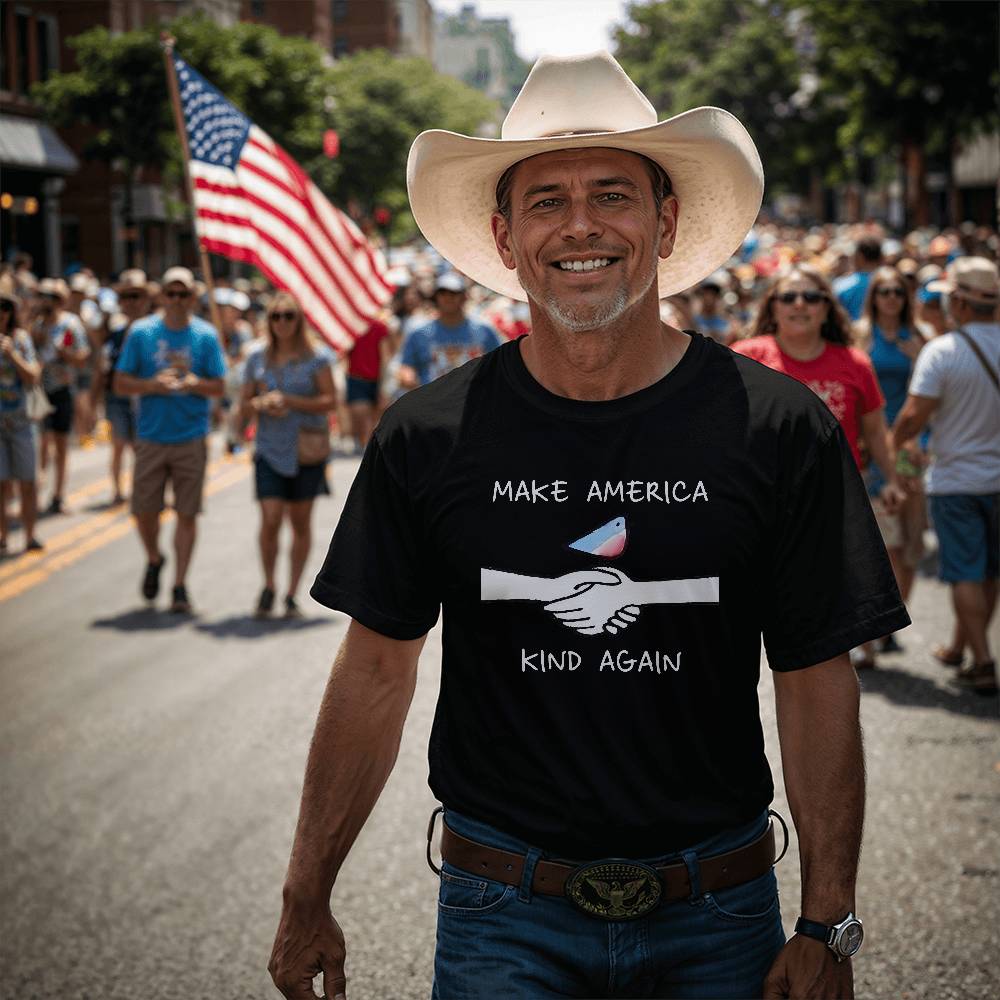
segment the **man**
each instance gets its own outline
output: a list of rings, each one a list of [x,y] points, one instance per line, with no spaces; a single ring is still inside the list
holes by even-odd
[[[410,205],[426,239],[474,280],[530,305],[533,332],[408,395],[387,411],[372,439],[312,595],[353,618],[319,713],[270,970],[286,997],[307,997],[310,977],[323,971],[327,996],[345,995],[344,938],[329,909],[330,887],[391,770],[426,634],[444,606],[443,674],[431,746],[430,784],[445,807],[434,994],[439,998],[650,996],[850,996],[861,924],[852,916],[863,805],[863,772],[856,677],[846,656],[850,647],[908,622],[846,441],[831,413],[810,390],[711,341],[660,324],[657,300],[692,286],[728,259],[756,217],[764,184],[758,155],[744,128],[724,110],[701,108],[658,124],[655,111],[609,54],[538,61],[507,117],[499,143],[432,131],[416,139],[408,167]],[[785,946],[772,867],[777,852],[765,812],[773,794],[756,699],[762,631],[775,680],[785,781],[800,842],[805,925]]]
[[[1000,570],[1000,378],[996,369],[1000,351],[1000,325],[997,321],[1000,293],[997,265],[981,257],[960,257],[948,266],[945,279],[929,284],[928,292],[943,295],[954,329],[928,343],[918,356],[905,403],[892,430],[897,449],[931,423],[931,462],[926,474],[926,490],[940,549],[940,578],[950,584],[957,628],[951,647],[935,653],[942,662],[961,665],[966,644],[972,651],[972,662],[960,668],[955,680],[959,686],[988,696],[997,693],[996,663],[989,647],[987,628],[996,608]]]
[[[720,343],[726,345],[732,340],[731,322],[720,307],[723,290],[729,288],[730,279],[727,272],[720,270],[711,275],[698,285],[698,310],[694,317],[695,329],[704,336],[710,337]]]
[[[44,471],[47,467],[51,447],[54,451],[55,473],[52,497],[46,511],[49,515],[65,513],[63,501],[68,461],[68,441],[75,414],[74,398],[78,373],[87,366],[90,355],[90,346],[83,324],[79,317],[65,308],[70,293],[64,279],[45,278],[38,285],[38,317],[31,331],[37,356],[42,365],[42,383],[53,410],[44,420],[39,464]]]
[[[873,236],[863,236],[856,244],[854,258],[855,271],[833,281],[833,289],[838,300],[848,313],[852,321],[856,322],[860,319],[871,275],[882,264],[882,244],[878,238]]]
[[[118,505],[126,502],[122,487],[122,466],[126,447],[134,447],[135,435],[135,401],[131,396],[116,394],[113,389],[115,370],[121,355],[128,332],[133,324],[149,314],[152,304],[152,293],[155,289],[148,280],[145,271],[134,268],[123,271],[114,287],[118,309],[107,321],[101,346],[103,354],[103,370],[93,385],[93,405],[95,413],[102,393],[104,397],[104,412],[110,426],[112,435],[111,476],[113,489],[112,504]]]
[[[216,333],[211,325],[193,316],[196,283],[190,269],[172,266],[162,277],[164,312],[134,322],[118,361],[112,389],[116,394],[140,396],[131,509],[148,559],[140,590],[146,599],[153,602],[159,593],[159,578],[165,560],[159,548],[159,524],[167,481],[171,481],[177,522],[174,535],[175,575],[170,610],[175,613],[192,613],[185,579],[196,538],[196,516],[200,512],[206,465],[210,399],[220,397],[224,390],[225,363]]]
[[[464,280],[455,273],[444,273],[437,278],[434,291],[434,303],[438,316],[426,325],[413,331],[404,342],[398,377],[399,385],[407,390],[427,383],[498,346],[502,340],[490,326],[465,317],[466,289]]]

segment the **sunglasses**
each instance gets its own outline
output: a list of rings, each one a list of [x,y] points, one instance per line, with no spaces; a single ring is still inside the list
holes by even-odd
[[[178,291],[180,290],[172,290],[164,293],[164,297],[168,299],[174,299],[183,300],[189,298],[191,294],[189,290]]]
[[[880,297],[888,297],[892,296],[903,300],[906,296],[905,290],[899,287],[880,287],[875,290],[875,294]]]
[[[119,301],[137,301],[146,298],[146,294],[141,292],[135,292],[131,293],[123,293],[118,296]],[[177,293],[167,293],[172,295]]]
[[[269,314],[269,318],[271,321],[284,320],[284,321],[291,322],[297,319],[299,314],[294,311],[277,311]]]
[[[798,302],[800,298],[807,304],[812,305],[817,304],[826,300],[826,295],[819,291],[790,291],[776,295],[775,299],[785,305],[792,305]]]

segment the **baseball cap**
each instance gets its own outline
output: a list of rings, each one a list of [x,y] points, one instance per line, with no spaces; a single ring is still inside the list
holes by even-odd
[[[454,272],[447,272],[437,276],[434,287],[434,291],[444,290],[457,293],[462,293],[466,291],[466,285],[464,279]]]
[[[179,283],[185,286],[189,291],[194,291],[196,284],[193,273],[187,268],[180,266],[170,267],[164,274],[161,283],[164,288],[171,283]]]

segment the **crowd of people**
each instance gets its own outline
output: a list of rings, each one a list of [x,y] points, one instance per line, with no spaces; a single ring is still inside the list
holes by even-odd
[[[70,443],[109,442],[110,504],[130,503],[147,560],[140,589],[147,600],[156,600],[166,559],[159,542],[161,515],[168,503],[176,513],[171,610],[191,612],[186,577],[196,537],[211,428],[217,428],[230,454],[253,447],[263,583],[254,610],[262,618],[276,613],[279,529],[287,519],[292,537],[282,614],[301,616],[296,594],[310,549],[313,500],[329,492],[327,466],[332,454],[363,452],[382,411],[397,398],[511,339],[530,333],[529,307],[471,284],[427,246],[396,249],[388,275],[396,295],[349,352],[339,357],[312,332],[296,297],[253,278],[216,281],[213,302],[190,270],[173,266],[156,282],[134,267],[105,283],[84,267],[65,277],[36,278],[24,256],[0,272],[0,553],[6,554],[15,499],[26,551],[42,550],[36,519],[65,513]],[[997,601],[1000,440],[998,233],[980,225],[890,237],[875,223],[800,228],[760,219],[728,265],[686,292],[661,300],[661,319],[676,328],[700,333],[803,382],[820,395],[840,423],[865,482],[904,600],[910,596],[932,524],[939,548],[940,576],[953,588],[955,632],[931,651],[942,664],[959,668],[959,682],[973,690],[993,694],[997,683],[985,632]],[[899,640],[892,634],[851,654],[858,669],[874,668],[879,653],[900,650]],[[126,457],[131,450],[135,461],[128,488]]]

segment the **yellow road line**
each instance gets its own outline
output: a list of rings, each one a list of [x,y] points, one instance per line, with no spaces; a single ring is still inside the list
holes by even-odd
[[[122,537],[132,530],[131,517],[118,510],[115,514],[117,520],[103,521],[99,531],[95,523],[99,518],[91,519],[89,536],[74,547],[50,556],[49,552],[29,554],[35,561],[27,566],[22,564],[19,573],[5,583],[0,583],[0,603],[13,598],[42,583],[55,573],[72,565],[87,555]],[[205,496],[211,496],[246,478],[249,471],[248,462],[234,464],[230,461],[215,463],[216,470],[220,464],[228,467],[205,485]],[[165,511],[161,523],[165,524],[174,518],[173,511]]]
[[[37,564],[48,560],[50,556],[86,538],[93,532],[98,531],[122,517],[130,517],[127,504],[95,514],[79,524],[45,540],[45,549],[39,552],[25,553],[0,568],[0,582],[13,577]],[[242,466],[247,464],[249,459],[245,457],[235,458],[225,456],[210,464],[206,472],[206,488],[215,474],[235,464]]]

